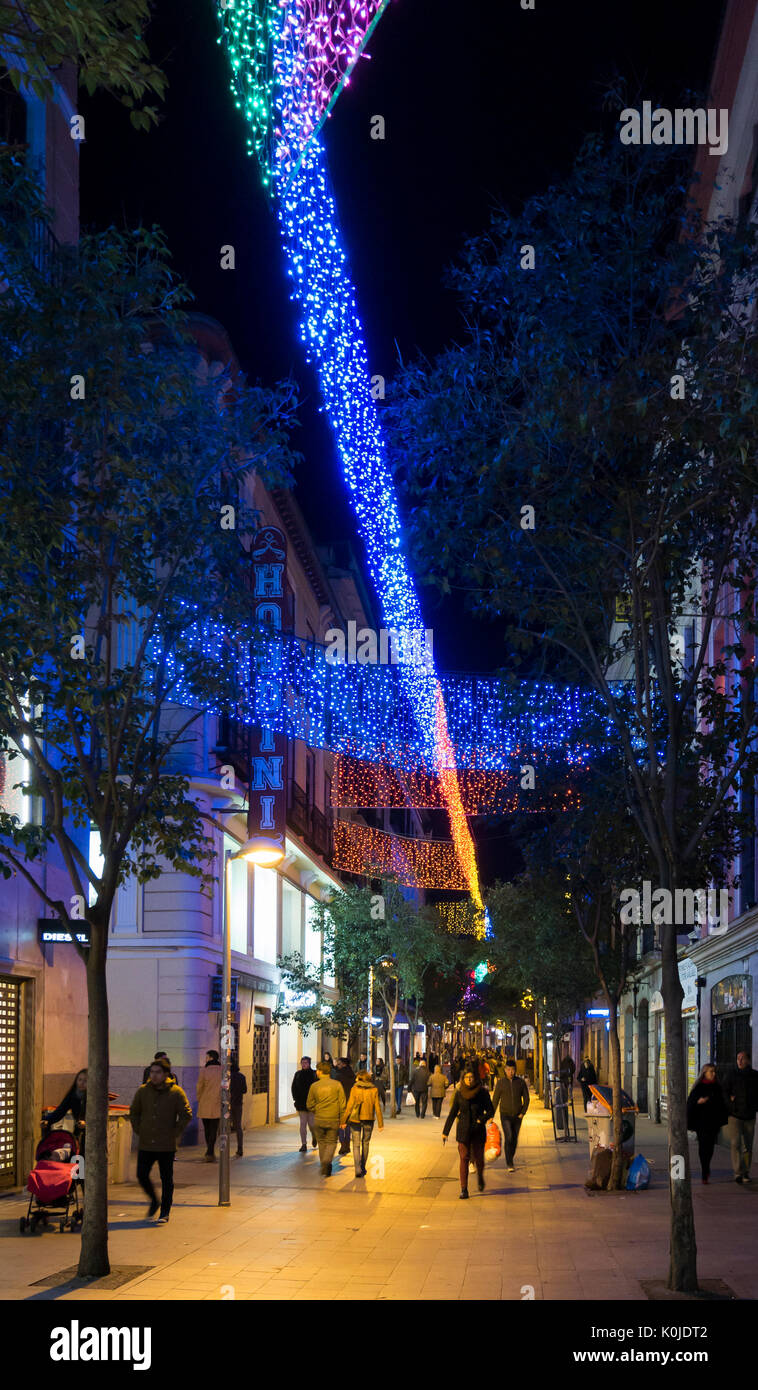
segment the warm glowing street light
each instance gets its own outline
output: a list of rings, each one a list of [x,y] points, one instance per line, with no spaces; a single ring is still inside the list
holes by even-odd
[[[223,970],[222,975],[223,1019],[220,1038],[220,1057],[222,1072],[221,1111],[219,1131],[219,1206],[230,1206],[230,1161],[229,1138],[230,1106],[230,1044],[233,1025],[231,1010],[231,934],[230,930],[231,866],[234,860],[249,861],[260,867],[273,868],[285,857],[284,849],[273,840],[261,835],[253,835],[235,851],[227,850],[225,858],[225,880],[222,951]]]

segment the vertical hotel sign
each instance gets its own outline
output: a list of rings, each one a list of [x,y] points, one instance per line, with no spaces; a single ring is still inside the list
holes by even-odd
[[[278,642],[267,645],[254,664],[256,675],[256,724],[252,731],[251,774],[248,820],[248,836],[270,842],[275,859],[285,853],[286,809],[285,773],[287,754],[287,740],[284,734],[274,732],[271,726],[282,707],[284,697],[278,659]],[[254,536],[252,550],[252,585],[255,622],[279,634],[283,629],[285,593],[284,587],[287,553],[286,537],[279,528],[264,525]]]

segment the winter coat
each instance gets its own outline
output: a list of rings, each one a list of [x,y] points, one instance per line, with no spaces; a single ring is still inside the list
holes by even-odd
[[[569,1078],[573,1078],[575,1071],[575,1064],[573,1060],[569,1055],[561,1060],[559,1070],[561,1076],[568,1076]]]
[[[507,1075],[497,1081],[492,1100],[493,1106],[496,1111],[499,1105],[501,1117],[506,1118],[523,1118],[529,1106],[530,1098],[528,1085],[523,1077],[515,1075],[511,1081]]]
[[[342,1126],[346,1105],[345,1093],[340,1082],[326,1077],[320,1077],[309,1089],[306,1101],[307,1110],[313,1112],[315,1123],[321,1127],[338,1129]]]
[[[138,1137],[138,1149],[159,1152],[176,1151],[179,1138],[192,1118],[192,1113],[186,1094],[178,1085],[167,1081],[156,1087],[149,1081],[138,1089],[133,1099],[130,1111],[131,1125]]]
[[[727,1073],[724,1083],[724,1093],[729,1115],[745,1120],[754,1119],[758,1110],[758,1072],[750,1066],[744,1069],[735,1066]]]
[[[428,1069],[425,1064],[419,1063],[414,1069],[411,1075],[410,1084],[409,1088],[414,1096],[419,1096],[428,1091],[430,1078]]]
[[[396,1059],[395,1066],[395,1084],[397,1088],[407,1085],[408,1075],[408,1071],[405,1063]]]
[[[74,1082],[59,1105],[51,1113],[46,1116],[46,1124],[51,1125],[63,1119],[66,1114],[71,1113],[76,1123],[86,1120],[86,1105],[87,1091],[78,1091]]]
[[[728,1117],[727,1107],[724,1096],[718,1081],[710,1082],[698,1081],[688,1096],[687,1105],[687,1128],[696,1133],[715,1133],[725,1124]],[[706,1104],[699,1103],[701,1097],[707,1097]]]
[[[597,1074],[594,1066],[591,1061],[584,1061],[577,1074],[577,1079],[579,1083],[589,1086],[597,1083]]]
[[[386,1099],[386,1092],[389,1079],[387,1068],[383,1067],[379,1070],[378,1066],[374,1073],[373,1082],[377,1089],[381,1101],[384,1106]]]
[[[230,1079],[230,1107],[241,1107],[243,1103],[243,1098],[247,1091],[247,1082],[243,1073],[239,1070],[231,1072]]]
[[[206,1064],[204,1069],[200,1071],[197,1084],[197,1095],[198,1119],[219,1119],[221,1115],[221,1092],[222,1070],[220,1064]]]
[[[488,1091],[480,1085],[470,1089],[463,1082],[454,1093],[453,1101],[443,1129],[443,1135],[448,1136],[453,1123],[457,1117],[456,1141],[469,1146],[472,1141],[486,1139],[486,1121],[494,1116],[494,1109]]]
[[[357,1080],[351,1091],[347,1101],[346,1122],[353,1124],[378,1120],[379,1129],[383,1128],[384,1122],[377,1088],[372,1082]]]
[[[444,1097],[449,1084],[440,1066],[437,1066],[430,1079],[430,1089],[433,1099],[439,1099]]]
[[[307,1110],[307,1101],[309,1089],[318,1081],[318,1074],[310,1067],[306,1070],[300,1069],[295,1073],[291,1087],[291,1091],[296,1111],[301,1112]]]
[[[338,1081],[343,1088],[346,1100],[355,1082],[355,1075],[349,1063],[341,1068],[333,1067],[331,1073],[331,1078]]]

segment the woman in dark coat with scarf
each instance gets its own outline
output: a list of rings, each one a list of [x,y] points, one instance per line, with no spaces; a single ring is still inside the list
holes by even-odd
[[[696,1132],[703,1184],[709,1183],[711,1161],[719,1129],[727,1122],[728,1113],[723,1093],[717,1078],[716,1068],[713,1063],[705,1063],[698,1080],[690,1093],[687,1103],[687,1128]]]
[[[65,1117],[70,1111],[75,1122],[74,1133],[79,1142],[80,1152],[84,1155],[85,1147],[86,1105],[87,1091],[87,1068],[77,1074],[71,1086],[58,1106],[50,1113],[46,1114],[45,1121],[48,1128]]]
[[[495,1115],[489,1092],[476,1078],[470,1067],[464,1073],[462,1081],[456,1090],[443,1130],[443,1144],[446,1143],[453,1122],[457,1117],[456,1140],[458,1144],[460,1165],[461,1199],[468,1199],[468,1179],[469,1163],[474,1162],[477,1171],[479,1192],[484,1191],[484,1155],[487,1121]]]

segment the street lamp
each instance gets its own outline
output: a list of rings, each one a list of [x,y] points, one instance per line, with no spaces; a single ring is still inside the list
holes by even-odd
[[[284,850],[274,842],[259,835],[250,838],[235,851],[227,850],[225,855],[222,954],[222,970],[223,1024],[220,1037],[220,1056],[222,1072],[221,1107],[219,1134],[219,1206],[230,1206],[230,1162],[229,1139],[230,1104],[230,1045],[233,1029],[231,1006],[231,934],[230,930],[231,866],[234,860],[250,861],[262,867],[273,867],[284,858]]]

